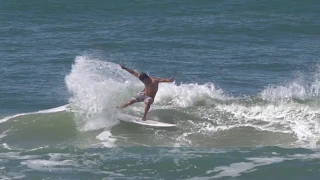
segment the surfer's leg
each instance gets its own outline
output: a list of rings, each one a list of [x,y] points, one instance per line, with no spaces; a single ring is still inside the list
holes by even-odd
[[[146,116],[148,112],[153,101],[152,98],[148,97],[145,101],[146,106],[145,107],[145,111],[143,116],[142,119],[144,122],[146,120]]]
[[[144,93],[138,93],[138,94],[134,96],[131,100],[125,103],[119,107],[116,108],[121,109],[122,109],[137,102],[142,102],[143,100]]]
[[[146,104],[145,109],[144,116],[143,114],[142,120],[145,121],[146,119],[147,112],[149,111],[151,103],[151,101],[146,101],[145,104]]]
[[[131,100],[125,103],[118,108],[121,109],[122,109],[126,107],[135,103],[136,101],[136,99],[131,99]]]

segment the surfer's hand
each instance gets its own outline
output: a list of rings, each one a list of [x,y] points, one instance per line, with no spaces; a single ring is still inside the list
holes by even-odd
[[[174,82],[174,77],[173,77],[169,79],[169,82]]]
[[[121,64],[120,63],[120,67],[123,69],[125,69],[125,66]]]

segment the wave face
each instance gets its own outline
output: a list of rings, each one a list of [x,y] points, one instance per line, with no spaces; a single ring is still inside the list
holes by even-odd
[[[76,57],[71,72],[64,78],[70,95],[69,104],[55,108],[36,112],[13,115],[1,119],[2,139],[14,146],[19,147],[34,145],[64,145],[72,142],[73,146],[88,147],[104,146],[108,147],[137,145],[142,146],[195,147],[247,147],[266,146],[299,147],[313,148],[318,147],[320,134],[319,121],[319,71],[312,77],[305,78],[301,76],[295,80],[278,85],[269,86],[256,95],[235,97],[227,94],[220,88],[212,82],[202,84],[198,83],[164,83],[160,84],[159,90],[148,116],[150,118],[159,121],[178,124],[177,128],[171,129],[158,129],[119,122],[118,117],[119,113],[124,113],[141,116],[144,110],[144,103],[137,103],[120,111],[115,108],[143,89],[142,83],[133,76],[120,68],[119,65],[86,55]]]

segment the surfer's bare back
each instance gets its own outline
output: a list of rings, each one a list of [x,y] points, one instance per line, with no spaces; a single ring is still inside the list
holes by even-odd
[[[119,107],[121,109],[122,109],[128,106],[137,102],[144,102],[146,106],[145,105],[145,110],[142,120],[146,120],[146,115],[149,110],[151,105],[154,101],[154,99],[158,90],[158,87],[159,83],[164,82],[168,82],[170,83],[174,81],[174,79],[173,77],[169,79],[161,78],[150,77],[145,73],[140,73],[128,68],[123,65],[120,65],[121,68],[127,71],[138,78],[145,86],[144,90],[142,91],[136,95],[130,100]]]

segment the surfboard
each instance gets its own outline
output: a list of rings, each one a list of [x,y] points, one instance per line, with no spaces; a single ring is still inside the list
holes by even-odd
[[[157,127],[176,127],[176,124],[174,124],[166,123],[157,121],[149,120],[143,121],[142,122],[141,117],[138,117],[126,114],[119,114],[118,118],[120,121],[124,121],[125,122],[137,124],[146,126]]]

